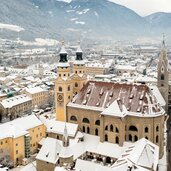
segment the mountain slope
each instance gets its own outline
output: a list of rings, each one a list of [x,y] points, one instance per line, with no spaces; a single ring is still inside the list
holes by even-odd
[[[150,15],[146,17],[145,17],[148,22],[153,26],[156,26],[160,28],[171,27],[171,13],[157,12],[159,13],[155,13]]]
[[[159,13],[155,13],[150,15],[146,17],[145,16],[146,21],[150,23],[150,26],[153,33],[154,31],[155,35],[159,35],[160,37],[163,33],[166,34],[168,42],[170,39],[171,41],[171,13],[157,12]]]
[[[60,39],[65,38],[73,39],[84,38],[96,38],[100,39],[109,38],[121,38],[139,36],[145,35],[149,33],[150,25],[148,19],[140,16],[133,11],[123,6],[110,2],[106,0],[73,0],[69,3],[61,1],[53,0],[1,0],[0,23],[17,25],[25,29],[25,30],[19,33],[19,35],[13,33],[9,31],[4,31],[0,32],[0,36],[6,37],[15,37],[19,36],[26,39],[31,39],[36,37]]]

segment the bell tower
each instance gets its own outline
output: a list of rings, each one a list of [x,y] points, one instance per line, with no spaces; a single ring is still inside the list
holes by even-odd
[[[76,52],[76,57],[74,62],[73,71],[74,72],[73,79],[73,93],[75,94],[79,93],[81,89],[86,82],[87,81],[87,77],[85,73],[86,67],[85,68],[85,63],[83,59],[83,52],[80,46],[80,42]]]
[[[64,132],[62,140],[63,146],[64,147],[68,147],[69,145],[69,139],[67,129],[66,124],[65,122]]]
[[[62,121],[66,121],[66,106],[68,102],[72,99],[73,92],[72,81],[70,77],[70,69],[71,69],[69,64],[68,61],[67,57],[68,55],[65,49],[64,44],[63,42],[62,45],[61,50],[59,55],[60,57],[59,62],[57,66],[57,78],[55,82],[55,98],[56,116],[56,120]]]
[[[168,84],[169,78],[168,65],[167,52],[165,44],[164,35],[163,37],[162,47],[161,49],[159,58],[158,67],[158,76],[157,85],[166,103],[165,109],[167,113],[168,111],[168,88],[169,90]]]

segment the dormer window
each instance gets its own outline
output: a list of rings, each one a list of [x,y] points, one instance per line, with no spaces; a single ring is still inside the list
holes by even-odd
[[[102,88],[99,94],[101,95],[99,96],[102,96],[104,92],[103,88]]]
[[[164,80],[164,74],[161,74],[161,80]]]
[[[88,89],[87,94],[90,94],[91,93],[91,89]]]
[[[129,98],[132,99],[133,99],[134,95],[135,94],[131,94]]]
[[[97,101],[96,106],[100,106],[100,102],[98,102]]]
[[[113,96],[113,92],[110,92],[109,96],[112,97]]]
[[[83,105],[86,105],[87,101],[86,98],[83,102]]]

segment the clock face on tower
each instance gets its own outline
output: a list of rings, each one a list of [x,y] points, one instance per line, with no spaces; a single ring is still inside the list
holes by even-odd
[[[57,99],[59,102],[63,102],[63,94],[57,94]]]

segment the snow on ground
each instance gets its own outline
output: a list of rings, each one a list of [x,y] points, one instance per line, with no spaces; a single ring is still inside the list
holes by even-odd
[[[52,18],[54,16],[52,11],[48,11],[48,13]]]
[[[82,21],[75,21],[75,24],[79,24],[84,25],[86,23]]]
[[[71,18],[70,21],[74,21],[79,19],[78,18]]]
[[[76,10],[66,10],[67,13],[74,12]]]
[[[73,0],[55,0],[57,1],[61,1],[69,3]]]
[[[79,29],[69,28],[67,28],[66,31],[76,32],[81,31]]]
[[[98,17],[99,17],[99,15],[95,10],[94,14]]]
[[[28,165],[24,166],[19,166],[15,168],[10,170],[11,171],[37,171],[36,166],[36,161],[32,162],[34,163],[29,163]]]
[[[22,43],[24,45],[29,45],[42,46],[46,46],[44,45],[51,46],[56,45],[60,42],[54,39],[48,39],[36,38],[34,42],[32,41],[24,41],[18,40],[18,43]]]
[[[6,24],[0,23],[0,29],[5,29],[17,32],[24,31],[24,28],[21,27],[16,25]]]
[[[76,11],[76,13],[80,15],[85,14],[91,9],[85,9],[82,11]]]

